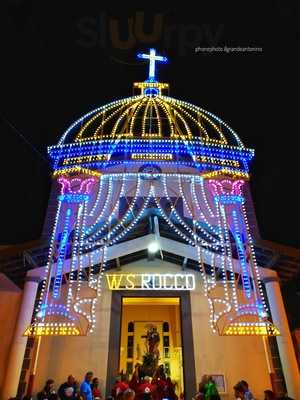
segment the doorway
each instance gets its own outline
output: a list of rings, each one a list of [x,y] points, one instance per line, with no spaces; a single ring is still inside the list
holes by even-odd
[[[196,391],[195,367],[190,300],[190,294],[185,291],[173,291],[169,292],[163,291],[148,291],[144,293],[140,291],[127,291],[121,290],[112,292],[111,316],[106,390],[109,395],[116,376],[122,371],[130,380],[136,363],[143,363],[144,357],[149,349],[149,341],[146,336],[153,331],[157,332],[159,340],[155,346],[155,351],[158,351],[159,357],[158,364],[164,366],[165,373],[176,385],[176,392],[178,396],[183,391],[186,399],[192,398]]]
[[[137,363],[142,366],[141,373],[152,377],[160,366],[164,372],[166,378],[170,378],[175,386],[177,396],[184,392],[184,386],[183,365],[181,331],[180,297],[163,297],[159,298],[141,297],[122,297],[122,313],[119,365],[119,370],[130,380],[134,371],[134,367]]]

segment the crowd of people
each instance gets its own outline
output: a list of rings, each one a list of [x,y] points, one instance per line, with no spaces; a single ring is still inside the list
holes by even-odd
[[[132,378],[128,380],[123,375],[117,376],[110,395],[106,400],[184,400],[184,393],[177,395],[175,390],[177,386],[165,374],[163,368],[158,368],[156,372],[152,378],[140,374],[139,365],[136,365]],[[43,389],[37,395],[37,400],[104,400],[99,386],[99,379],[93,375],[93,372],[87,372],[81,384],[75,379],[73,375],[69,375],[66,381],[60,385],[57,391],[55,389],[55,383],[53,379],[48,379]],[[208,375],[204,375],[199,385],[198,391],[193,398],[193,400],[221,400],[217,387],[212,377]],[[234,386],[232,395],[238,400],[255,400],[247,382],[245,380],[241,380]],[[274,393],[270,390],[264,390],[264,400],[294,400],[288,397],[276,397]],[[32,400],[30,396],[25,396],[22,400]]]
[[[212,377],[208,375],[204,375],[199,385],[198,391],[195,395],[193,400],[222,400],[218,392],[217,387]],[[236,400],[255,400],[255,399],[249,387],[249,383],[244,380],[240,380],[233,388],[233,395]],[[294,400],[286,396],[282,397],[276,397],[273,391],[269,390],[265,390],[263,395],[265,400]]]
[[[164,399],[175,400],[180,400],[175,392],[176,385],[172,382],[170,378],[165,376],[163,369],[159,368],[153,377],[141,376],[139,370],[140,366],[136,365],[132,378],[128,382],[125,377],[121,375],[117,377],[112,389],[111,395],[107,400],[160,400]],[[72,375],[68,376],[66,382],[60,385],[57,392],[54,387],[54,380],[48,378],[42,391],[37,394],[37,400],[104,400],[99,385],[98,377],[94,377],[92,372],[87,372],[83,381],[80,385]],[[179,397],[183,400],[183,394]],[[31,400],[27,398],[25,400]]]

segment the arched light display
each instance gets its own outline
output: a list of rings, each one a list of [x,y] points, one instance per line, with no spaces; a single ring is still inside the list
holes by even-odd
[[[139,57],[150,60],[149,80],[134,83],[134,89],[141,91],[138,95],[113,102],[90,112],[75,122],[63,135],[58,145],[49,147],[49,154],[54,166],[54,176],[61,188],[49,251],[49,256],[34,322],[26,331],[25,335],[85,335],[94,330],[96,321],[95,313],[96,305],[100,298],[108,248],[125,239],[149,212],[150,208],[161,218],[178,237],[197,252],[200,275],[210,311],[210,323],[212,331],[224,335],[278,335],[278,330],[268,319],[268,312],[262,288],[247,216],[243,188],[249,177],[249,164],[255,152],[246,148],[236,133],[224,122],[213,114],[193,105],[164,95],[169,88],[168,84],[157,82],[155,78],[155,60],[166,61],[165,57],[158,56],[151,50],[149,56]],[[204,260],[210,259],[209,266]]]

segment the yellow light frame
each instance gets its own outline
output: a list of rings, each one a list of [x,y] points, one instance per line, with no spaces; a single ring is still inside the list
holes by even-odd
[[[23,336],[33,337],[42,336],[84,336],[76,325],[72,323],[45,323],[39,322],[41,323],[34,323],[29,326],[24,332]]]
[[[256,322],[252,323],[242,322],[232,323],[226,326],[223,330],[222,335],[227,336],[276,336],[280,335],[280,331],[270,322]]]

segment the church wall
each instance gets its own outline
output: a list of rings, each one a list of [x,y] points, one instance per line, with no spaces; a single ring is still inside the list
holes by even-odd
[[[255,395],[258,400],[263,398],[263,390],[271,387],[264,350],[263,342],[261,337],[221,337],[211,332],[208,320],[208,303],[199,284],[200,275],[191,270],[182,271],[179,266],[158,260],[151,261],[141,260],[122,267],[121,271],[109,271],[117,273],[145,273],[149,272],[156,273],[193,273],[197,274],[197,289],[191,293],[191,305],[193,337],[195,353],[195,365],[197,382],[199,382],[203,374],[224,374],[226,379],[228,395],[222,397],[226,399],[231,399],[233,395],[232,387],[239,380],[244,379],[248,381]],[[68,374],[73,373],[80,381],[87,370],[92,370],[99,378],[103,392],[106,381],[106,375],[109,338],[111,293],[103,281],[103,294],[97,305],[97,322],[95,331],[87,337],[63,337],[54,338],[46,337],[42,339],[37,375],[34,387],[35,392],[41,388],[47,378],[54,378],[56,386],[65,381]],[[141,296],[147,296],[147,293],[141,291]]]
[[[34,393],[40,391],[48,378],[55,379],[55,386],[58,390],[59,385],[64,382],[69,374],[73,374],[77,380],[82,381],[85,373],[89,370],[93,371],[95,376],[99,377],[101,390],[104,390],[104,386],[106,379],[106,372],[108,351],[109,335],[110,310],[111,306],[111,292],[104,287],[102,291],[102,296],[97,305],[96,312],[97,323],[94,333],[87,337],[43,337],[41,343],[39,356],[37,373],[34,385]]]
[[[191,302],[193,326],[196,372],[197,382],[200,382],[201,378],[204,374],[224,374],[227,388],[228,396],[221,396],[225,399],[231,399],[233,394],[233,387],[238,381],[243,379],[248,382],[253,392],[256,399],[263,399],[263,391],[267,389],[271,389],[271,384],[268,371],[263,341],[262,337],[249,336],[239,337],[220,336],[212,333],[209,327],[209,319],[207,298],[203,295],[202,291],[198,289],[191,293]]]
[[[0,336],[1,340],[0,351],[0,394],[1,392],[5,377],[6,366],[15,327],[16,323],[22,295],[22,291],[17,287],[6,277],[2,274],[0,274]]]

